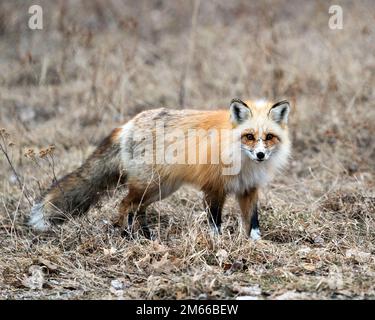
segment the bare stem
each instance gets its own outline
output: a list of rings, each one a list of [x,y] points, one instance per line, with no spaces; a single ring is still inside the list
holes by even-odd
[[[181,78],[179,96],[179,104],[181,108],[184,108],[185,104],[186,88],[186,82],[188,75],[188,73],[195,48],[195,33],[197,22],[197,18],[200,4],[200,0],[195,0],[194,3],[192,18],[191,28],[189,41],[188,54],[186,63],[182,73]]]
[[[15,168],[12,163],[8,154],[6,150],[0,142],[0,149],[4,155],[12,171],[16,178],[19,188],[26,199],[30,205],[31,207],[32,205],[32,203],[30,199],[29,198],[27,189],[21,181],[21,179]],[[4,139],[4,137],[2,137],[4,144],[6,143]]]

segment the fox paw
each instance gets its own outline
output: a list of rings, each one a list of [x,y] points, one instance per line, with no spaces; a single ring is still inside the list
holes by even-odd
[[[251,229],[250,235],[250,239],[255,240],[253,241],[257,241],[261,239],[261,233],[259,229],[260,228],[253,228],[255,229]]]

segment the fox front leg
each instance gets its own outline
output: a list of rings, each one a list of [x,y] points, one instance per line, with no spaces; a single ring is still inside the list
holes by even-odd
[[[253,209],[250,225],[250,238],[254,240],[258,240],[261,239],[261,233],[259,227],[259,220],[258,215],[259,213],[258,204],[256,203]]]
[[[254,188],[242,194],[237,196],[238,200],[241,210],[242,223],[245,234],[249,237],[254,240],[258,240],[262,237],[259,229],[258,206],[257,204],[258,200],[258,189]]]

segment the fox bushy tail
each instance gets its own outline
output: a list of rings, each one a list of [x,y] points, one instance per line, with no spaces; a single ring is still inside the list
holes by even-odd
[[[69,217],[79,215],[84,213],[99,200],[101,194],[109,188],[111,188],[125,179],[122,175],[120,155],[119,129],[115,129],[109,136],[104,139],[98,147],[82,166],[54,183],[33,206],[28,224],[38,231],[46,231],[50,229],[52,225],[61,223]]]

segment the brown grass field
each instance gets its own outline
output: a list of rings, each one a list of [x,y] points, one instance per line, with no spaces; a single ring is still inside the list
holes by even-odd
[[[43,9],[43,30],[31,30],[27,27],[28,9],[32,1],[0,1],[0,122],[2,151],[0,157],[0,299],[322,299],[375,299],[375,293],[375,29],[375,1],[334,1],[343,7],[343,30],[331,30],[328,26],[330,1],[213,1],[82,1],[39,1]],[[233,198],[228,201],[223,212],[224,225],[222,236],[211,236],[199,191],[185,187],[167,199],[150,206],[149,215],[150,224],[158,236],[157,240],[125,239],[109,222],[115,215],[124,190],[108,191],[108,195],[85,216],[67,222],[54,234],[36,234],[25,223],[33,200],[50,185],[55,176],[60,177],[79,166],[109,132],[143,110],[159,107],[209,109],[228,106],[231,98],[249,98],[288,99],[293,103],[289,123],[294,150],[289,165],[260,195],[262,240],[255,243],[239,233],[239,208]],[[48,156],[42,154],[51,144],[55,147]]]

